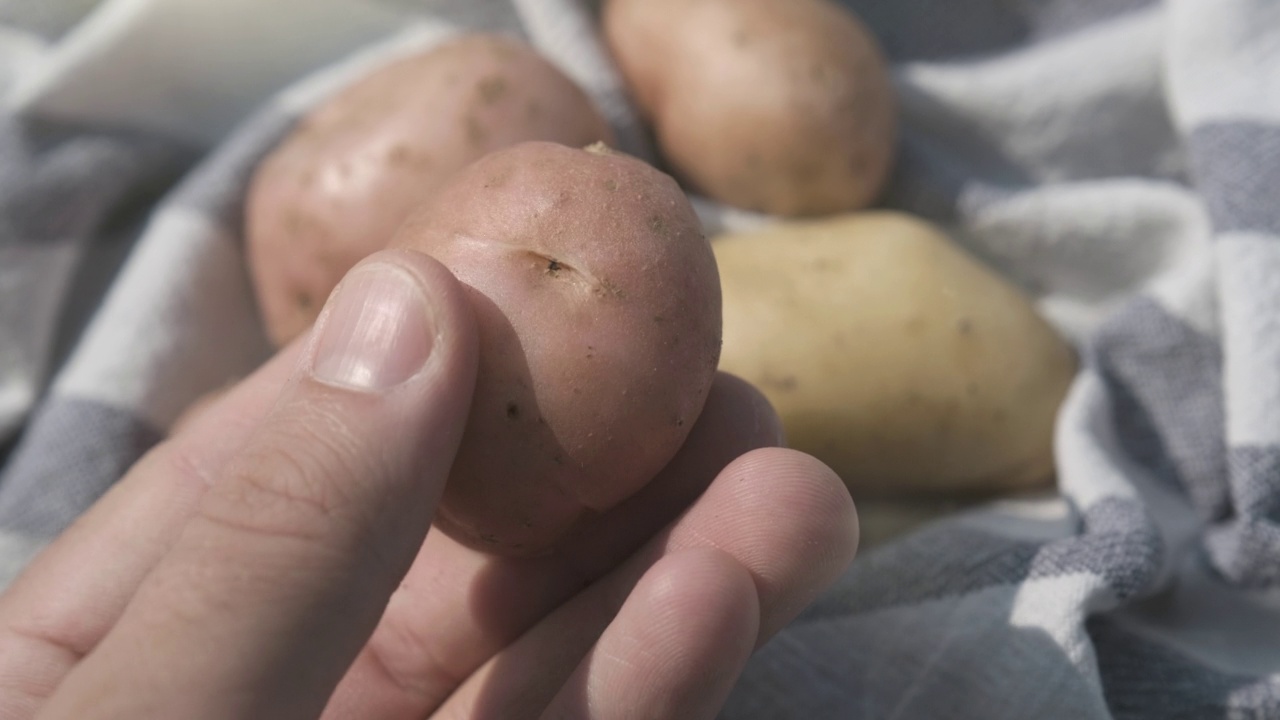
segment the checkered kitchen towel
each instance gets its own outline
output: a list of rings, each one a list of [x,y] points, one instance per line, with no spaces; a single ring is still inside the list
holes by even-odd
[[[836,587],[755,657],[726,709],[725,718],[1280,718],[1280,0],[844,0],[870,23],[893,59],[906,127],[887,203],[941,222],[966,246],[1035,294],[1044,313],[1079,347],[1085,363],[1062,412],[1057,439],[1061,499],[999,505],[939,522],[863,555]],[[247,173],[303,110],[375,64],[468,27],[523,33],[590,90],[633,154],[649,150],[582,5],[558,0],[0,0],[0,365],[0,585],[109,486],[196,395],[256,366],[266,355],[243,263],[239,211]],[[709,229],[759,220],[703,204]]]

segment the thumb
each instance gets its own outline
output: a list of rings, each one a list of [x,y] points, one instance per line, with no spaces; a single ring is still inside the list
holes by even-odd
[[[314,717],[375,626],[389,598],[421,546],[465,426],[476,374],[477,339],[472,312],[461,285],[437,261],[410,251],[385,251],[365,260],[345,277],[322,312],[297,369],[259,430],[211,488],[177,542],[143,584],[118,623],[95,651],[66,678],[47,711],[57,717]]]

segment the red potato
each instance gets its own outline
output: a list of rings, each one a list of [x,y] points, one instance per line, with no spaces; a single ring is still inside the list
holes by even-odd
[[[525,555],[546,552],[582,518],[610,508],[637,491],[673,457],[701,412],[718,364],[721,338],[721,297],[715,259],[688,200],[671,178],[638,160],[597,147],[583,151],[550,143],[526,143],[490,155],[465,169],[399,232],[393,245],[428,253],[446,265],[469,289],[480,327],[481,361],[475,396],[464,440],[438,510],[437,527],[466,543],[494,553]]]
[[[311,325],[332,288],[360,259],[386,246],[413,209],[436,192],[461,168],[492,151],[527,140],[546,140],[577,146],[612,139],[611,129],[582,90],[532,48],[515,39],[495,35],[475,34],[458,36],[426,52],[387,65],[347,88],[303,120],[289,137],[260,166],[253,179],[247,203],[247,248],[257,295],[269,337],[279,347]]]
[[[603,10],[603,25],[608,44],[639,106],[652,123],[662,152],[681,179],[700,192],[739,208],[789,216],[824,215],[867,207],[877,199],[891,167],[896,137],[896,105],[885,60],[873,36],[856,17],[829,0],[606,0]]]

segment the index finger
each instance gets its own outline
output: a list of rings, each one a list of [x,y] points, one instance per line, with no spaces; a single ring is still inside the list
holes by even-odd
[[[295,341],[209,407],[184,432],[157,445],[134,465],[123,478],[36,557],[0,598],[0,717],[32,717],[74,665],[90,652],[114,625],[145,576],[166,553],[227,459],[242,447],[272,405],[298,361],[303,341]]]

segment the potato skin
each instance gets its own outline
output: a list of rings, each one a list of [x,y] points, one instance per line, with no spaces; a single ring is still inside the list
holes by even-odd
[[[479,321],[481,357],[474,401],[463,442],[437,512],[436,525],[464,543],[495,553],[525,555],[546,552],[587,513],[608,509],[638,490],[672,458],[700,413],[715,373],[720,351],[721,311],[718,277],[711,249],[685,196],[671,178],[634,158],[601,149],[583,151],[549,143],[526,143],[487,156],[466,169],[400,231],[393,245],[428,253],[446,265],[468,287]]]
[[[896,106],[884,59],[872,35],[857,18],[827,0],[608,0],[602,19],[608,44],[637,101],[654,126],[659,145],[680,178],[700,192],[739,208],[790,216],[824,215],[863,208],[876,200],[890,170],[896,138]]]
[[[872,212],[815,222],[789,223],[755,233],[717,238],[713,243],[721,274],[724,303],[724,344],[721,368],[757,384],[777,408],[790,445],[817,456],[838,472],[856,497],[895,497],[996,492],[1031,487],[1050,479],[1053,469],[1053,429],[1057,411],[1077,368],[1074,352],[1037,313],[1022,292],[968,256],[937,229],[920,220],[892,212]]]
[[[612,139],[612,131],[581,89],[529,46],[513,38],[485,33],[457,36],[428,51],[389,64],[343,90],[301,122],[291,135],[260,165],[251,183],[246,212],[248,254],[253,277],[269,337],[280,346],[310,326],[335,284],[360,259],[386,246],[413,208],[432,195],[462,167],[492,151],[525,140],[542,139],[579,146]]]

